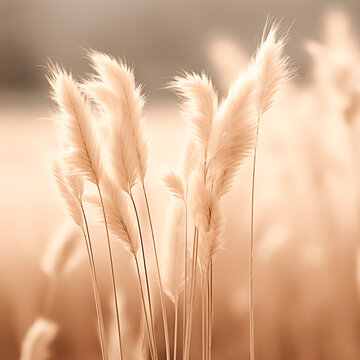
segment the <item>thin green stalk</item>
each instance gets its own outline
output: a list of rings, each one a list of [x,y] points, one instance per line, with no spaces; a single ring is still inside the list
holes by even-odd
[[[195,227],[194,234],[193,254],[192,267],[191,281],[190,298],[186,330],[186,335],[185,350],[184,359],[187,360],[189,359],[190,354],[191,334],[192,328],[193,310],[195,294],[196,276],[197,265],[198,247],[198,239],[199,235],[197,227]]]
[[[178,300],[177,298],[174,305],[175,307],[175,313],[174,330],[174,347],[173,360],[176,360],[177,354],[177,342],[178,324]]]
[[[260,117],[258,117],[257,127],[256,134],[256,144],[254,152],[252,175],[251,205],[251,220],[250,251],[250,255],[249,283],[250,285],[249,304],[250,310],[249,308],[250,342],[250,360],[255,360],[255,349],[254,326],[254,209],[255,187],[256,161],[257,151],[257,144],[259,129],[260,121]]]
[[[103,317],[100,297],[95,264],[90,236],[88,225],[84,209],[82,204],[80,201],[81,211],[82,209],[83,218],[86,230],[86,234],[83,226],[82,229],[85,241],[88,255],[89,259],[90,270],[92,281],[92,285],[94,294],[95,306],[96,310],[99,335],[100,344],[102,355],[102,360],[108,360],[108,356],[106,346],[106,342]]]
[[[133,197],[132,192],[129,193],[134,209],[137,221],[138,228],[140,239],[141,248],[143,261],[145,276],[146,285],[147,291],[148,302],[150,315],[151,329],[152,327],[152,334],[155,347],[154,349],[155,353],[155,357],[157,360],[158,354],[157,356],[156,336],[155,331],[153,314],[151,301],[151,297],[149,283],[147,268],[144,246],[144,245],[141,228],[140,221],[136,205]]]
[[[118,301],[116,288],[115,273],[112,252],[111,245],[108,228],[107,220],[104,205],[101,191],[99,185],[97,185],[98,192],[101,204],[103,216],[105,224],[108,251],[110,263],[112,284],[114,295],[114,302],[116,314],[117,328],[119,342],[120,358],[122,360],[123,358],[123,353],[121,335],[120,319]]]
[[[153,248],[155,256],[156,270],[160,291],[160,298],[162,313],[164,329],[165,342],[166,350],[166,356],[167,360],[170,360],[170,346],[169,337],[168,324],[165,304],[163,287],[161,278],[158,258],[156,244],[153,227],[151,215],[149,206],[148,199],[144,183],[142,183],[142,187],[146,205],[147,213],[151,231]]]
[[[154,359],[155,358],[154,351],[155,346],[151,332],[149,324],[149,322],[146,307],[144,293],[143,287],[141,279],[140,271],[139,267],[138,260],[135,254],[134,255],[134,256],[137,272],[140,290],[141,297],[141,301],[143,306],[143,310],[147,328],[148,336],[152,359]]]

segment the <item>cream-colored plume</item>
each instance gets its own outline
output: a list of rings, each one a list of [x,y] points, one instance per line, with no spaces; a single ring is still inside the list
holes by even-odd
[[[22,343],[21,348],[21,353],[20,360],[50,360],[51,352],[50,348],[51,344],[57,335],[58,329],[57,325],[45,318],[39,317],[35,321],[32,325],[28,330]]]
[[[60,276],[69,272],[75,268],[84,254],[81,238],[82,234],[69,222],[65,222],[57,231],[54,237],[48,245],[42,260],[42,269],[48,276]]]

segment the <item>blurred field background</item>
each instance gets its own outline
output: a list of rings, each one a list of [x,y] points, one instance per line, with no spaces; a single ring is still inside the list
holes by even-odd
[[[0,341],[0,360],[19,359],[22,339],[34,320],[43,310],[48,279],[39,266],[47,243],[61,230],[66,219],[53,192],[48,171],[48,159],[58,147],[50,120],[51,108],[45,76],[48,59],[62,64],[79,76],[90,70],[83,50],[91,48],[126,58],[135,68],[135,74],[147,94],[147,122],[152,135],[149,170],[150,201],[155,212],[155,230],[162,235],[162,219],[168,208],[169,198],[159,179],[165,170],[177,167],[182,153],[186,130],[177,106],[177,98],[163,87],[181,70],[196,71],[206,70],[221,92],[225,93],[231,81],[247,62],[258,44],[268,14],[283,21],[284,30],[291,26],[287,51],[299,75],[284,89],[280,100],[263,121],[260,135],[255,222],[256,229],[255,322],[257,358],[269,360],[353,360],[360,358],[360,306],[357,263],[359,239],[360,195],[359,187],[360,41],[359,24],[360,4],[357,0],[336,2],[298,0],[150,1],[10,1],[0,0]],[[251,166],[250,161],[241,171],[233,190],[224,202],[227,248],[215,262],[213,359],[248,359],[248,266]],[[59,280],[52,316],[61,329],[53,347],[53,359],[85,360],[98,359],[101,353],[96,339],[94,308],[88,265],[85,256],[80,265]],[[120,245],[115,244],[117,273],[129,359],[139,359],[137,322],[140,310],[132,264]],[[97,259],[99,263],[102,295],[106,304],[110,304],[109,274],[103,247],[103,233],[95,226]],[[193,344],[193,359],[200,358],[200,334]],[[113,316],[110,305],[104,309],[110,332]]]

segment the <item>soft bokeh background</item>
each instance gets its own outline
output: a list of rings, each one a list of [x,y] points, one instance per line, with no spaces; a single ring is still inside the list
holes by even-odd
[[[259,41],[268,14],[281,20],[285,31],[290,27],[287,51],[298,71],[298,77],[285,88],[277,105],[264,117],[260,137],[256,205],[256,351],[259,359],[350,360],[360,359],[360,319],[357,277],[357,258],[359,206],[359,71],[360,67],[359,30],[360,3],[356,0],[339,2],[297,0],[117,1],[54,1],[0,0],[0,358],[6,360],[18,359],[22,339],[36,317],[43,313],[48,281],[40,266],[46,245],[63,227],[66,219],[51,186],[47,159],[58,149],[54,131],[49,120],[51,109],[45,77],[48,58],[62,64],[79,76],[90,70],[84,56],[84,49],[92,48],[126,58],[134,66],[137,80],[143,84],[148,99],[146,110],[152,136],[148,182],[151,190],[150,200],[155,216],[155,229],[159,236],[163,233],[163,214],[167,211],[169,198],[159,180],[163,171],[170,168],[176,169],[183,150],[186,130],[176,104],[176,98],[163,86],[181,70],[198,71],[206,70],[214,80],[220,92],[225,93],[231,81],[246,63]],[[243,167],[232,192],[223,203],[226,220],[226,247],[215,263],[215,284],[213,359],[248,359],[248,252],[251,163]],[[53,359],[99,359],[99,353],[88,264],[85,256],[80,265],[59,280],[54,303],[49,315],[61,328],[53,347]],[[140,310],[133,265],[119,244],[114,244],[120,297],[129,359],[138,359],[139,314]],[[111,333],[113,316],[110,304],[109,276],[101,228],[93,227],[107,322]],[[200,347],[200,311],[198,310],[192,357],[198,360]],[[157,308],[159,336],[161,340],[161,318]],[[172,319],[171,302],[168,315]]]
[[[83,49],[92,48],[105,51],[118,56],[124,56],[131,64],[136,65],[136,73],[138,80],[144,84],[151,97],[159,96],[159,89],[177,72],[182,69],[197,71],[211,68],[211,62],[208,55],[209,42],[215,37],[226,36],[244,47],[247,52],[251,52],[258,43],[266,17],[270,15],[283,20],[285,29],[293,23],[288,51],[295,60],[303,75],[308,74],[309,59],[303,51],[302,44],[307,38],[319,39],[321,35],[321,22],[329,7],[336,5],[344,10],[354,21],[354,31],[359,31],[358,19],[360,4],[354,0],[331,1],[321,0],[270,0],[240,1],[232,0],[168,1],[164,0],[110,1],[67,0],[63,1],[27,0],[8,1],[0,0],[0,87],[6,91],[23,89],[33,91],[37,88],[46,86],[44,78],[44,70],[41,66],[46,65],[48,59],[60,63],[78,73],[88,69],[86,61],[81,55]]]

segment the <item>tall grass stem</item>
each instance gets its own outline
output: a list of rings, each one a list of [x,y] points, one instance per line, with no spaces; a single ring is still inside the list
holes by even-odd
[[[194,232],[193,254],[192,265],[191,283],[190,296],[190,300],[187,319],[186,330],[186,336],[184,360],[188,360],[190,355],[191,333],[192,329],[193,309],[195,296],[196,276],[197,265],[198,245],[198,241],[199,233],[197,227],[195,227]]]
[[[249,276],[249,309],[250,343],[250,360],[255,360],[255,349],[254,326],[254,210],[255,188],[256,162],[257,152],[257,142],[258,138],[260,121],[260,117],[259,116],[257,121],[256,138],[256,145],[254,151],[253,163],[252,176],[251,204],[251,214],[250,225],[251,229],[250,240],[250,253]]]
[[[112,285],[114,294],[114,299],[116,315],[117,329],[119,341],[120,359],[122,360],[123,358],[123,354],[121,334],[120,319],[118,301],[116,287],[115,273],[111,246],[109,234],[106,214],[101,191],[99,185],[97,185],[98,192],[101,204],[103,216],[105,224],[106,233],[108,250],[109,258],[110,262],[111,274]]]
[[[154,233],[151,215],[148,199],[144,183],[142,183],[142,187],[146,205],[147,213],[151,231],[152,241],[155,258],[156,266],[156,270],[160,291],[160,298],[162,313],[164,329],[165,342],[166,350],[166,360],[170,360],[170,345],[169,338],[168,323],[164,295],[163,287],[160,272],[158,257],[155,238]]]
[[[132,192],[130,192],[130,198],[135,212],[138,228],[141,246],[142,255],[145,275],[145,279],[147,291],[148,304],[149,306],[150,320],[154,345],[154,355],[157,360],[158,354],[157,356],[156,336],[154,324],[153,312],[152,307],[150,290],[148,274],[144,245],[140,221],[137,208],[134,199]]]
[[[82,228],[83,233],[86,245],[88,255],[89,259],[90,270],[92,281],[94,296],[96,310],[99,335],[100,344],[102,355],[102,360],[108,360],[108,355],[106,347],[106,342],[104,325],[104,321],[103,319],[101,302],[99,292],[99,288],[97,279],[96,270],[91,241],[86,215],[82,203],[80,203],[82,213],[86,231]]]
[[[183,353],[184,355],[185,345],[185,334],[186,325],[187,303],[187,280],[188,276],[187,265],[188,259],[187,261],[188,248],[187,250],[188,224],[188,217],[187,202],[187,198],[184,203],[185,211],[185,236],[184,257],[184,283],[183,304],[183,335],[182,333],[183,339]]]
[[[153,338],[151,329],[150,329],[148,317],[146,307],[146,305],[144,293],[140,272],[138,260],[135,254],[134,253],[134,258],[136,266],[137,273],[139,284],[140,291],[142,304],[143,306],[144,315],[146,323],[149,341],[152,359],[155,359],[155,346]]]
[[[178,300],[176,300],[174,305],[175,309],[175,313],[174,328],[174,345],[173,360],[176,360],[177,354],[177,343],[178,325]]]

